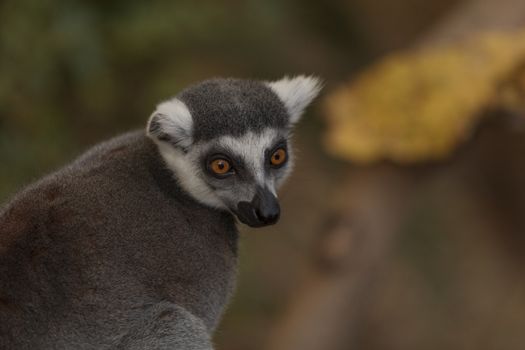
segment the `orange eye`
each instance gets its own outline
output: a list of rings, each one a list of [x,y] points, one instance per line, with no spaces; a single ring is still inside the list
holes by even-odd
[[[279,166],[283,164],[286,160],[287,156],[286,152],[283,148],[279,148],[272,154],[271,159],[271,164],[275,166]]]
[[[214,159],[210,164],[210,168],[214,173],[219,175],[223,175],[229,172],[231,168],[230,164],[227,160],[223,159]]]

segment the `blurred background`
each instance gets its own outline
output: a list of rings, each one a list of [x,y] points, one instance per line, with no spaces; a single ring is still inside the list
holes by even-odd
[[[242,228],[238,290],[214,338],[218,350],[473,349],[523,349],[525,336],[525,2],[520,0],[374,0],[160,1],[0,0],[0,202],[4,202],[23,186],[64,164],[95,143],[130,129],[143,127],[155,104],[194,82],[216,76],[268,79],[302,73],[320,75],[326,84],[322,95],[309,110],[296,132],[297,169],[282,193],[283,216],[278,226],[257,230]]]

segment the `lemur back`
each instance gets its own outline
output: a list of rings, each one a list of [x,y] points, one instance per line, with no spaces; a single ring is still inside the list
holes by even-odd
[[[79,349],[104,349],[120,344],[133,334],[142,331],[145,325],[154,323],[155,318],[186,319],[178,315],[181,311],[200,321],[206,335],[214,329],[234,283],[236,261],[237,231],[231,214],[206,207],[187,196],[180,188],[161,160],[154,144],[141,131],[118,138],[96,147],[67,168],[42,180],[21,193],[2,212],[0,218],[0,341],[1,349],[46,349],[56,348]]]

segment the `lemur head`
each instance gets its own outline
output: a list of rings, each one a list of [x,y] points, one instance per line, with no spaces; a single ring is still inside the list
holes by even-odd
[[[217,79],[205,81],[184,90],[175,97],[159,104],[147,123],[147,133],[158,145],[160,153],[182,187],[198,201],[206,205],[230,211],[236,215],[241,222],[253,227],[277,223],[280,213],[276,192],[290,173],[293,165],[293,155],[290,142],[292,128],[299,120],[304,110],[320,91],[318,78],[300,76],[272,82],[230,79]]]

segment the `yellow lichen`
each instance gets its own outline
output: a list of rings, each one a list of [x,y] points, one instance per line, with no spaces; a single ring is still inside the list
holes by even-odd
[[[367,70],[348,86],[341,87],[328,96],[325,104],[329,127],[325,139],[325,145],[331,154],[356,162],[370,162],[385,159],[406,163],[442,158],[450,154],[458,144],[469,136],[484,108],[496,102],[516,101],[516,97],[508,92],[503,96],[498,92],[505,80],[510,78],[512,72],[525,63],[525,32],[513,33],[494,33],[481,35],[464,43],[436,48],[398,53],[388,56]]]

